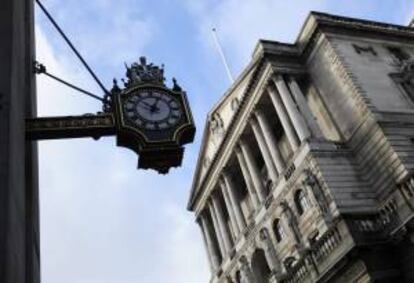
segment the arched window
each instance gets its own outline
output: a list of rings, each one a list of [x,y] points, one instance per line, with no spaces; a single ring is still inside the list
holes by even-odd
[[[290,271],[296,263],[296,261],[295,257],[291,256],[287,257],[283,262],[283,263],[287,271]]]
[[[275,219],[273,223],[273,231],[275,235],[276,239],[278,243],[285,237],[285,233],[282,225],[280,221],[280,219]]]
[[[268,283],[271,275],[271,270],[267,262],[267,260],[265,256],[265,252],[261,249],[257,249],[253,254],[251,264],[253,273],[257,283]]]
[[[241,279],[241,275],[239,270],[238,270],[235,275],[235,283],[241,283],[242,282]]]
[[[295,194],[294,200],[297,211],[299,215],[302,215],[306,210],[310,208],[310,205],[308,200],[303,190],[298,190]]]

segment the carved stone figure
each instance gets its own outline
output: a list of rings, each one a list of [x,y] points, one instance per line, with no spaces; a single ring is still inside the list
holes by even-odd
[[[279,260],[277,256],[276,251],[271,240],[269,233],[267,228],[264,228],[260,230],[259,235],[259,239],[262,241],[266,256],[270,264],[273,271],[273,272],[277,273],[281,272],[281,269]]]
[[[242,277],[242,283],[255,283],[255,280],[251,269],[248,261],[246,257],[244,256],[242,256],[239,260]]]
[[[145,57],[140,57],[139,63],[134,63],[129,67],[125,62],[126,72],[126,76],[128,80],[125,82],[124,80],[125,87],[128,87],[134,84],[145,83],[153,83],[160,84],[164,85],[164,65],[161,66],[161,68],[157,66],[152,63],[148,65]]]
[[[306,176],[305,181],[304,179],[303,184],[305,187],[309,187],[312,191],[315,198],[320,208],[325,219],[329,222],[331,221],[331,215],[329,209],[329,203],[318,180],[314,174],[311,170],[307,169],[305,172]]]
[[[286,200],[283,200],[280,204],[286,216],[288,223],[289,226],[292,232],[297,244],[302,247],[302,238],[298,223],[296,216]]]

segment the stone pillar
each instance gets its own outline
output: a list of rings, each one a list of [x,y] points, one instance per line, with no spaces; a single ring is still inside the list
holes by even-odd
[[[267,260],[269,263],[272,271],[277,274],[281,273],[282,269],[281,268],[281,264],[277,256],[276,251],[271,239],[268,231],[267,228],[263,228],[260,232],[259,235],[261,243],[262,242],[265,253]]]
[[[231,223],[234,234],[234,239],[236,240],[240,232],[237,222],[233,205],[230,199],[226,185],[224,182],[224,180],[220,180],[220,186],[224,199],[226,207],[227,210],[230,218],[230,223]]]
[[[254,209],[257,209],[259,205],[259,200],[254,188],[248,167],[247,167],[245,159],[243,155],[243,154],[239,148],[236,148],[236,154],[246,185],[254,207]]]
[[[285,163],[281,154],[278,147],[278,143],[274,133],[268,121],[265,116],[265,115],[262,110],[257,110],[255,113],[256,117],[261,128],[266,142],[268,146],[271,155],[277,170],[279,174],[283,171],[285,167]]]
[[[225,183],[225,190],[226,188],[230,199],[232,208],[233,208],[239,230],[241,232],[243,231],[246,225],[246,223],[242,212],[240,207],[240,203],[237,198],[236,191],[237,189],[231,177],[228,173],[224,172],[223,174],[223,178]]]
[[[204,242],[206,247],[208,258],[210,265],[212,273],[220,266],[219,254],[218,256],[216,249],[214,248],[214,244],[212,236],[207,223],[206,224],[206,219],[203,218],[203,215],[199,215],[201,216],[197,219],[197,222],[200,226]]]
[[[258,123],[255,119],[251,119],[250,122],[253,132],[258,144],[268,172],[269,172],[270,178],[273,182],[274,183],[276,182],[278,175],[278,173],[272,159],[269,148],[265,141],[263,134]]]
[[[324,138],[324,136],[316,120],[316,119],[312,113],[304,95],[299,86],[295,78],[291,77],[289,83],[290,90],[294,97],[297,103],[299,109],[306,121],[314,137],[319,138],[319,139]]]
[[[34,1],[22,0],[2,0],[0,4],[0,113],[0,283],[40,283],[39,224],[37,150],[36,143],[25,141],[25,119],[36,116],[36,95],[35,76],[33,72],[34,52],[34,18],[33,7]]]
[[[232,247],[232,243],[230,237],[229,231],[227,227],[227,225],[224,214],[223,209],[219,202],[218,197],[217,195],[213,193],[212,198],[212,202],[215,213],[217,217],[219,228],[221,232],[222,237],[224,244],[225,249],[228,253],[231,251]]]
[[[301,142],[308,138],[310,136],[310,132],[303,118],[298,110],[296,105],[292,98],[291,94],[287,85],[282,75],[277,75],[272,78],[277,88],[281,98],[288,113],[297,134]]]
[[[209,210],[213,224],[213,226],[216,237],[218,244],[223,260],[226,256],[226,249],[218,221],[217,216],[215,213],[215,211],[212,202],[208,202]]]
[[[295,151],[299,146],[299,142],[294,130],[294,129],[291,123],[281,100],[275,88],[271,86],[270,85],[267,89],[269,94],[272,101],[272,103],[276,110],[279,119],[281,123],[288,140],[289,140],[292,150]]]
[[[254,188],[258,196],[260,202],[262,202],[266,199],[266,195],[259,169],[251,151],[251,149],[247,143],[242,141],[241,140],[240,145],[241,149],[246,161],[247,166],[251,175],[254,186]]]

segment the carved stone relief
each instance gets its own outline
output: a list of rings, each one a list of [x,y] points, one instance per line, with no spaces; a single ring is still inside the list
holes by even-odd
[[[331,223],[332,219],[332,216],[329,209],[329,202],[327,198],[319,181],[314,174],[310,169],[306,169],[308,170],[305,170],[306,177],[304,181],[303,180],[303,185],[307,188],[309,188],[313,194],[322,213],[324,218],[327,223]]]
[[[265,252],[268,261],[273,272],[278,273],[282,272],[281,271],[280,263],[276,253],[276,251],[267,228],[262,228],[259,233],[259,240],[263,249]]]
[[[255,283],[255,280],[249,263],[246,257],[247,256],[243,256],[239,259],[241,274],[241,283]]]
[[[240,101],[238,97],[236,97],[231,100],[231,105],[230,105],[232,110],[235,111],[237,110],[240,104]]]
[[[292,209],[289,205],[286,200],[284,200],[279,204],[282,208],[288,223],[290,229],[294,237],[300,253],[303,251],[303,247],[302,236],[299,227],[297,219]]]
[[[210,129],[212,133],[216,135],[218,134],[222,134],[224,131],[224,124],[223,119],[222,119],[220,114],[216,113],[212,116],[211,120],[211,124]]]

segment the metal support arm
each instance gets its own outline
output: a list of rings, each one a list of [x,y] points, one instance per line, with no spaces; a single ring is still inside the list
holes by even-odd
[[[48,117],[26,119],[26,139],[31,140],[56,139],[91,137],[95,139],[98,139],[103,136],[108,136],[115,135],[115,119],[112,113],[107,113],[103,114],[94,114],[79,116]]]

